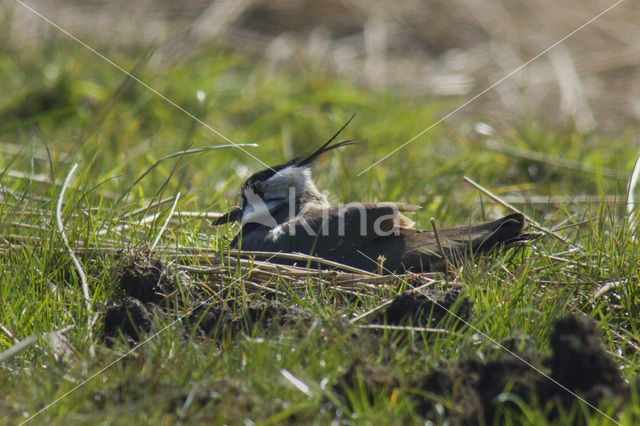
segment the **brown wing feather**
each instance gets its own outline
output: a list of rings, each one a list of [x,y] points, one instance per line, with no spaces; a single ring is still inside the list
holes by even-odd
[[[487,252],[499,246],[506,247],[528,239],[527,235],[521,234],[524,226],[524,216],[520,214],[513,214],[497,220],[474,225],[440,229],[438,233],[445,253],[449,261],[458,264],[464,259],[476,254]],[[406,242],[406,250],[403,264],[405,268],[414,270],[423,269],[428,264],[430,270],[440,270],[445,266],[433,231],[407,231],[403,233]]]
[[[253,250],[295,252],[314,255],[361,269],[375,271],[379,255],[383,255],[386,259],[384,264],[385,272],[426,271],[442,270],[444,264],[442,256],[432,231],[408,229],[396,226],[397,206],[373,204],[348,205],[340,207],[320,208],[307,212],[303,218],[297,218],[272,231],[264,226],[246,234],[242,242],[242,250]],[[469,226],[445,228],[438,231],[447,258],[454,263],[460,263],[464,258],[502,246],[507,246],[528,238],[522,231],[525,218],[517,213],[495,221]],[[380,230],[387,235],[380,235]]]

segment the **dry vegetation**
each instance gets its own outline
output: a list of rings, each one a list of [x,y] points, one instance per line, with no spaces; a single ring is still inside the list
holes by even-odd
[[[628,0],[450,117],[449,113],[614,3],[601,1],[443,1],[285,0],[91,2],[34,0],[30,6],[140,78],[135,82],[17,3],[0,4],[0,92],[9,94],[0,100],[0,382],[0,422],[138,424],[261,423],[483,424],[637,424],[640,417],[637,376],[640,366],[639,244],[634,205],[626,201],[628,184],[638,180],[636,122],[640,115],[640,6]],[[233,227],[211,227],[211,220],[233,203],[240,183],[260,165],[238,149],[222,145],[212,127],[235,141],[260,143],[242,146],[269,164],[276,164],[323,141],[355,111],[359,115],[344,133],[362,144],[317,160],[318,187],[327,188],[332,200],[399,200],[423,205],[414,219],[424,229],[432,216],[443,226],[473,222],[515,210],[526,213],[529,227],[542,237],[524,245],[468,262],[448,274],[379,275],[296,254],[279,254],[297,262],[294,266],[274,264],[270,253],[240,253],[227,249]],[[447,120],[360,177],[359,172],[444,116]]]
[[[293,61],[309,61],[316,67],[350,79],[365,87],[389,88],[406,94],[466,100],[483,91],[614,4],[614,0],[556,1],[402,0],[394,1],[332,0],[319,2],[311,0],[226,0],[214,2],[191,0],[178,3],[153,0],[140,1],[84,2],[58,0],[29,3],[37,10],[75,35],[114,49],[132,45],[157,47],[150,62],[159,67],[185,60],[213,39],[223,40],[241,50],[255,52],[274,65],[287,67]],[[460,125],[470,118],[507,126],[534,117],[556,125],[573,123],[580,131],[618,131],[640,120],[640,40],[640,6],[634,1],[624,1],[553,49],[500,84],[451,118]],[[7,2],[0,10],[9,20],[7,34],[16,45],[41,43],[58,32],[16,3]]]

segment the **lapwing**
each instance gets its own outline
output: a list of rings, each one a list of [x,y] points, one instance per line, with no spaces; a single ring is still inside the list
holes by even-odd
[[[466,259],[530,239],[530,235],[522,233],[525,222],[524,215],[516,213],[490,222],[432,230],[414,229],[414,222],[403,214],[415,212],[419,206],[398,202],[369,202],[332,206],[318,189],[312,178],[311,165],[319,156],[329,151],[352,144],[351,141],[334,142],[348,122],[330,140],[312,152],[254,174],[243,183],[240,191],[241,205],[213,221],[214,226],[232,222],[240,222],[241,230],[230,243],[230,248],[251,251],[297,253],[312,255],[363,270],[390,273],[443,271],[448,264],[460,265]],[[276,257],[270,261],[288,264],[292,261]]]

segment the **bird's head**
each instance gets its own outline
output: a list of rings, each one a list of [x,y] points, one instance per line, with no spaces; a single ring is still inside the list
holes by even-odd
[[[240,207],[235,208],[226,214],[214,220],[213,225],[219,225],[230,222],[241,221],[243,225],[251,222],[273,227],[297,214],[306,203],[317,203],[324,206],[329,206],[326,198],[317,188],[312,178],[310,164],[322,154],[340,147],[354,143],[350,141],[334,142],[337,137],[351,121],[352,118],[326,143],[311,153],[295,158],[285,163],[271,167],[256,173],[249,177],[243,184],[240,191]]]

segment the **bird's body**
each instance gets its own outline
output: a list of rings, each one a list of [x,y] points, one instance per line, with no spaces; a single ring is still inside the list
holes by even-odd
[[[437,230],[437,238],[433,231],[413,229],[414,223],[403,214],[414,212],[419,206],[391,202],[369,203],[352,203],[341,206],[331,206],[312,180],[309,165],[322,153],[350,143],[344,142],[330,145],[339,133],[312,154],[255,174],[244,183],[241,190],[242,205],[214,222],[218,224],[241,220],[242,228],[230,245],[245,251],[259,251],[309,254],[360,269],[374,271],[381,268],[386,273],[409,271],[431,271],[443,269],[446,261],[458,264],[465,259],[501,246],[508,246],[529,238],[523,233],[524,217],[520,214],[512,214],[496,221]]]

